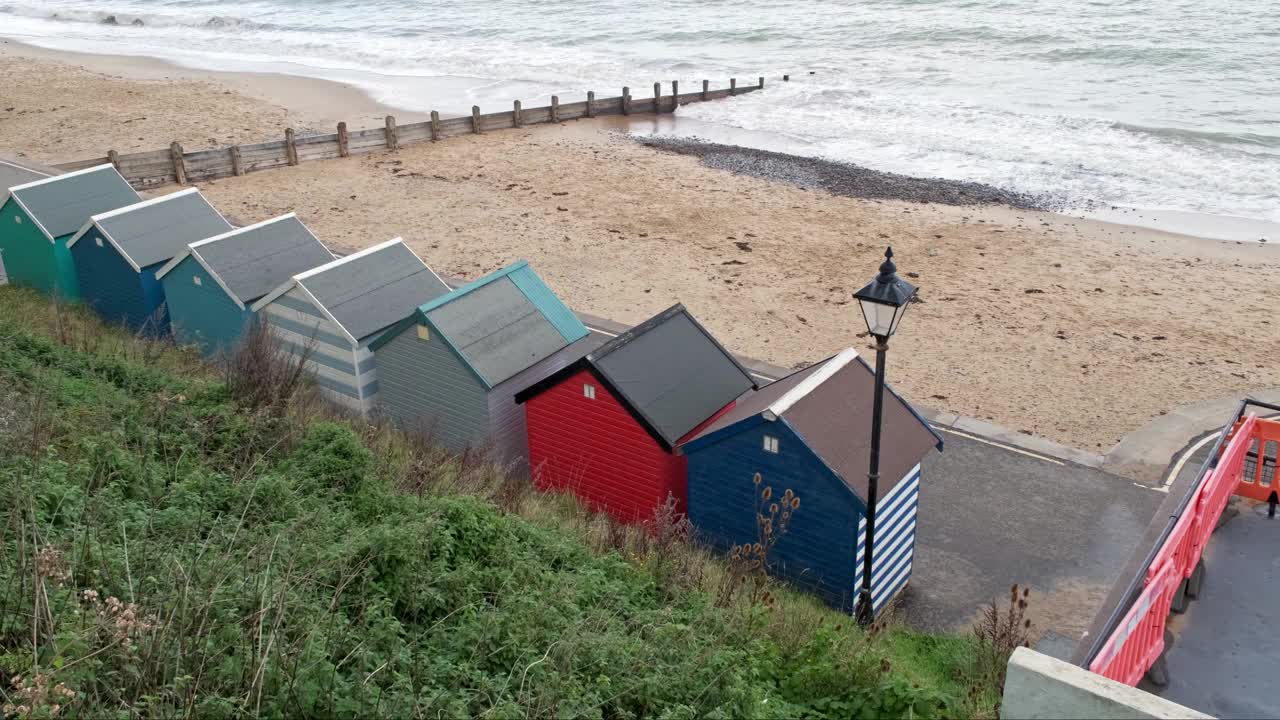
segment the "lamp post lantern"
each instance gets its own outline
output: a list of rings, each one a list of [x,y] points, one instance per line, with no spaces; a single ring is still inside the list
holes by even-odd
[[[889,340],[896,331],[908,305],[916,295],[916,287],[897,276],[891,248],[887,248],[879,273],[870,283],[854,294],[860,305],[869,332],[876,340],[876,370],[866,512],[866,534],[861,586],[856,611],[858,623],[867,626],[875,619],[872,592],[873,557],[879,474],[879,464],[886,358]]]

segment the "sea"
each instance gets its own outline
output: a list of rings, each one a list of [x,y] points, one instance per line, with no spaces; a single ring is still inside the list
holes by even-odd
[[[615,96],[627,85],[637,98],[650,95],[653,82],[679,80],[683,91],[698,89],[703,78],[722,88],[731,76],[748,85],[764,75],[767,90],[731,100],[685,106],[665,131],[720,138],[916,176],[967,180],[1054,198],[1067,211],[1144,210],[1238,229],[1244,238],[1280,220],[1280,0],[658,0],[131,0],[0,2],[0,35],[47,48],[157,57],[196,68],[282,72],[353,83],[385,104],[411,111],[468,112],[472,105],[505,110],[515,98],[532,108],[557,93],[565,103],[594,89],[599,97]]]

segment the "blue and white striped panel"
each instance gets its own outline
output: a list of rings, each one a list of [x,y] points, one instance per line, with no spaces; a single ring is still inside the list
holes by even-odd
[[[362,400],[362,390],[377,392],[372,355],[365,349],[360,364],[356,364],[357,351],[343,335],[341,330],[325,317],[296,287],[262,309],[272,331],[284,341],[284,348],[296,356],[308,349],[309,359],[308,365],[321,389],[337,402],[358,412],[367,412],[369,404]]]
[[[915,542],[921,466],[917,463],[889,493],[877,501],[877,522],[872,575],[872,603],[877,614],[906,584],[911,574]],[[861,582],[865,545],[866,517],[860,519],[855,571],[857,587],[861,587]]]

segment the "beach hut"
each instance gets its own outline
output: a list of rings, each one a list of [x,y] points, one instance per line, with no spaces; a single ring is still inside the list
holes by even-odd
[[[769,508],[789,489],[800,501],[786,532],[769,553],[770,570],[824,597],[830,604],[852,610],[861,586],[868,468],[875,381],[874,370],[851,348],[781,379],[740,400],[735,407],[693,435],[678,449],[688,460],[688,517],[702,538],[723,549],[758,541],[757,511],[770,515]],[[933,448],[942,449],[942,440],[905,400],[889,389],[885,400],[872,579],[873,610],[880,612],[905,587],[912,573],[922,460]],[[759,500],[765,487],[772,489],[769,501]],[[762,475],[759,487],[753,482],[755,473]]]
[[[490,445],[497,460],[522,465],[527,455],[524,409],[513,402],[516,391],[586,355],[588,330],[523,260],[424,304],[371,345],[378,367],[381,409],[404,427],[422,432],[452,450]]]
[[[374,355],[368,346],[392,326],[413,315],[419,306],[448,293],[450,289],[400,238],[396,238],[298,274],[252,304],[251,309],[262,316],[290,353],[305,357],[320,387],[337,402],[363,415],[375,408],[379,389]]]
[[[253,315],[250,305],[302,272],[332,261],[335,256],[291,213],[192,243],[163,267],[156,275],[162,286],[175,339],[178,343],[196,345],[208,357],[235,347]]]
[[[103,318],[155,336],[167,334],[169,329],[163,287],[156,277],[159,270],[192,242],[228,231],[232,227],[195,187],[92,216],[67,244],[74,262],[82,299]]]
[[[32,181],[11,187],[0,208],[0,253],[9,282],[15,285],[29,287],[70,300],[79,299],[78,281],[68,242],[92,215],[137,203],[141,198],[111,164]]]
[[[606,511],[623,522],[643,522],[652,519],[656,508],[672,496],[682,512],[686,496],[686,459],[672,452],[681,440],[732,407],[737,397],[756,386],[752,376],[679,303],[603,345],[596,350],[517,394],[516,401],[526,406],[530,469],[539,488],[571,489],[591,507]]]

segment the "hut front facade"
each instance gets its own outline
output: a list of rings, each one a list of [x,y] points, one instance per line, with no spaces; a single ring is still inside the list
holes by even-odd
[[[772,523],[777,527],[782,523],[781,512],[789,510],[787,529],[769,554],[770,571],[846,610],[854,609],[862,578],[874,372],[851,348],[831,358],[783,378],[742,399],[735,407],[688,439],[679,449],[688,461],[688,517],[706,541],[724,550],[759,541],[758,512],[770,517],[770,509],[788,489],[799,499],[796,508],[780,508]],[[885,400],[872,588],[873,608],[879,614],[907,585],[913,565],[922,458],[943,441],[910,406],[890,389]],[[761,497],[766,487],[770,498]]]
[[[527,452],[524,410],[513,401],[515,393],[543,375],[549,374],[585,355],[588,330],[523,260],[419,307],[415,313],[372,344],[378,367],[381,409],[404,428],[422,433],[450,449],[489,447],[499,461],[522,464]]]
[[[525,405],[530,469],[539,488],[571,490],[591,507],[607,512],[622,522],[647,522],[671,496],[682,513],[686,502],[686,459],[672,451],[680,441],[734,406],[735,399],[756,386],[752,376],[679,304],[607,342],[596,350],[516,395],[516,401]]]
[[[164,290],[157,276],[158,271],[191,243],[232,229],[230,224],[194,187],[168,195],[92,216],[89,221],[68,243],[74,262],[82,299],[104,319],[120,323],[133,330],[159,336],[169,333]]]
[[[79,284],[68,242],[93,215],[137,203],[141,198],[111,164],[42,179],[11,187],[0,208],[0,254],[9,283],[33,289],[68,300],[80,299]]]
[[[305,358],[320,387],[335,401],[353,411],[366,415],[376,407],[379,391],[375,359],[369,345],[391,327],[414,314],[417,308],[451,290],[401,239],[397,238],[298,274],[250,306],[253,312],[260,313],[288,352]]]
[[[293,213],[208,238],[191,244],[156,274],[163,288],[171,325],[176,343],[197,346],[207,358],[234,349],[254,316],[250,305],[299,274],[332,261],[334,257]]]

